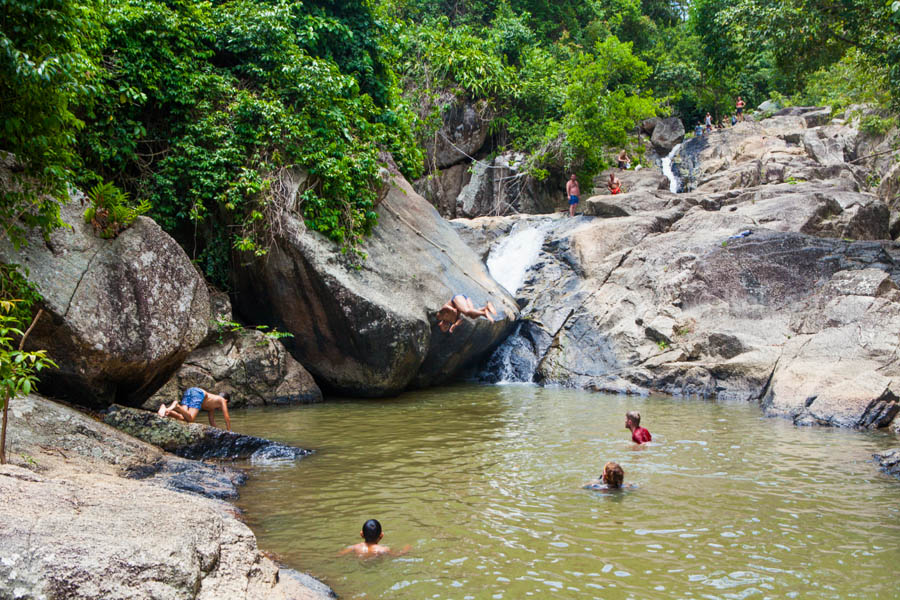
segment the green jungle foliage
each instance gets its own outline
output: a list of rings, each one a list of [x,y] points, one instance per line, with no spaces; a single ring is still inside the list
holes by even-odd
[[[843,108],[859,102],[897,107],[900,97],[900,0],[587,0],[575,3],[556,0],[7,0],[0,0],[0,152],[8,178],[0,195],[0,218],[5,234],[19,246],[28,228],[37,226],[46,234],[60,225],[58,208],[73,181],[84,189],[107,182],[131,198],[180,241],[214,282],[227,287],[233,257],[266,254],[284,211],[299,211],[308,226],[350,250],[376,223],[375,203],[384,153],[389,153],[406,177],[418,177],[424,166],[421,144],[437,132],[444,110],[460,98],[472,103],[491,121],[490,150],[526,150],[531,174],[539,178],[551,170],[574,169],[585,179],[607,164],[617,148],[631,145],[635,123],[652,114],[677,114],[689,126],[709,110],[717,119],[732,112],[738,94],[752,107],[771,96]],[[890,125],[889,116],[864,125],[875,132]]]
[[[141,201],[150,201],[152,217],[193,251],[212,281],[226,286],[231,250],[265,254],[276,214],[292,206],[294,199],[285,196],[279,181],[295,168],[308,174],[299,193],[305,224],[349,248],[377,222],[374,206],[380,151],[391,152],[403,172],[414,176],[422,161],[403,111],[396,109],[397,91],[378,42],[379,29],[363,1],[304,3],[294,0],[233,0],[226,2],[111,0],[103,18],[106,29],[97,97],[86,118],[78,147],[87,168],[82,181],[111,180]]]
[[[437,134],[443,111],[459,98],[482,106],[485,118],[491,119],[496,147],[530,151],[532,173],[538,175],[547,168],[574,169],[586,180],[607,164],[608,148],[625,145],[636,122],[656,114],[660,104],[648,84],[653,69],[634,53],[635,41],[622,41],[617,35],[642,39],[649,26],[636,2],[571,4],[556,2],[463,3],[453,4],[396,0],[381,3],[379,15],[391,23],[387,45],[396,49],[393,62],[410,105],[417,107],[417,132],[421,142]],[[571,24],[571,31],[558,24]]]
[[[77,115],[77,107],[89,105],[94,89],[96,45],[102,34],[93,2],[74,0],[52,0],[30,1],[0,0],[0,161],[12,164],[11,179],[0,190],[0,227],[17,247],[24,243],[27,229],[38,226],[45,235],[60,225],[59,202],[68,199],[67,183],[71,182],[80,161],[74,149],[75,136],[84,123]]]

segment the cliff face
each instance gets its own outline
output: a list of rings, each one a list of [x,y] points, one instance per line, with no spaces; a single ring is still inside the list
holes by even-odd
[[[308,231],[301,218],[287,211],[283,227],[269,255],[258,261],[240,266],[235,275],[235,309],[255,323],[267,323],[294,335],[283,342],[325,389],[356,396],[381,396],[395,394],[409,387],[423,387],[448,380],[500,343],[508,334],[519,312],[510,295],[491,278],[481,260],[463,243],[450,225],[396,173],[378,207],[379,224],[360,246],[366,257],[355,262],[319,233]],[[491,300],[499,313],[494,322],[469,319],[452,334],[440,332],[434,313],[456,294],[467,295],[479,308]]]
[[[899,410],[900,366],[897,355],[900,320],[900,244],[891,240],[889,203],[867,189],[871,171],[853,162],[866,142],[852,126],[811,111],[753,122],[684,143],[680,172],[692,191],[673,195],[648,173],[622,173],[626,194],[594,196],[584,204],[584,217],[549,224],[541,253],[516,297],[527,321],[520,327],[511,360],[533,361],[535,381],[604,390],[644,393],[652,390],[760,402],[768,413],[790,417],[797,422],[873,428],[890,425]],[[501,218],[488,223],[457,221],[457,227],[470,230],[464,237],[483,253],[493,230],[508,229],[517,218]]]

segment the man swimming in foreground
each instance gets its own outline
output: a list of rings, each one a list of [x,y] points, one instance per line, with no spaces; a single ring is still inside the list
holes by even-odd
[[[363,558],[368,558],[385,555],[399,556],[406,553],[410,550],[411,546],[407,545],[401,550],[397,552],[392,551],[389,547],[378,544],[384,536],[381,525],[376,519],[369,519],[364,524],[359,534],[365,541],[347,547],[340,552],[339,557],[353,552],[357,556]]]

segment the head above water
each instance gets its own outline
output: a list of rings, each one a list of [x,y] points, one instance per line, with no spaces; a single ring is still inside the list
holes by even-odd
[[[640,427],[641,416],[638,411],[630,411],[626,413],[626,422],[630,422],[636,427]]]
[[[602,478],[605,483],[611,488],[620,488],[624,480],[624,472],[620,465],[614,462],[607,462],[604,467]]]
[[[361,531],[361,535],[364,539],[366,543],[373,544],[378,542],[383,537],[381,524],[376,519],[369,519],[364,524]]]
[[[221,394],[221,397],[225,399],[226,401],[230,401],[231,399],[231,392],[225,392]]]

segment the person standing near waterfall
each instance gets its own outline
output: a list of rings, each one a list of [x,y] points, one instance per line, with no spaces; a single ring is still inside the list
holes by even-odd
[[[742,123],[744,120],[744,115],[743,113],[745,105],[745,102],[743,101],[741,96],[738,96],[736,103],[736,113],[738,118]]]
[[[575,208],[579,202],[580,198],[580,188],[575,173],[572,173],[569,180],[566,185],[566,195],[568,196],[569,206],[569,213],[570,217],[575,217]]]

